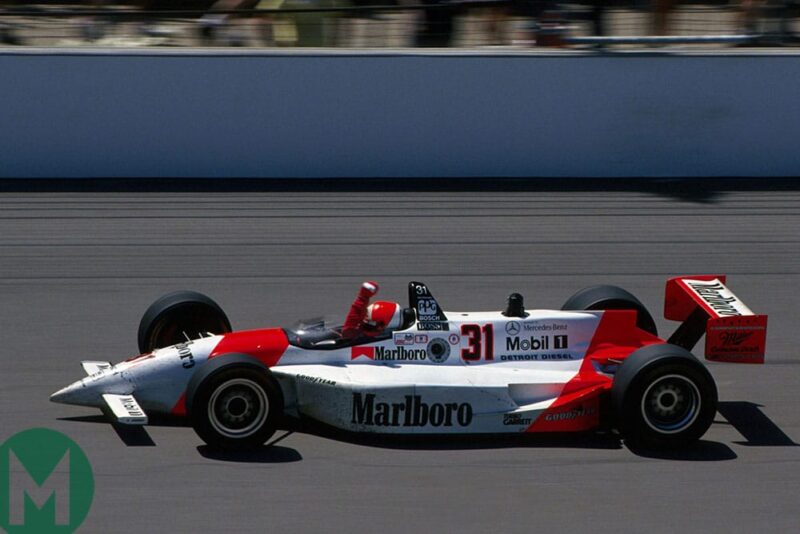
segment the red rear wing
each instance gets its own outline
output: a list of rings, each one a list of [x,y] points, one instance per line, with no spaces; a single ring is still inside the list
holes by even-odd
[[[738,363],[764,363],[767,316],[753,313],[725,284],[727,278],[723,275],[698,275],[673,278],[667,281],[664,312],[665,318],[684,322],[668,341],[691,350],[702,334],[706,334],[705,356],[708,360]]]

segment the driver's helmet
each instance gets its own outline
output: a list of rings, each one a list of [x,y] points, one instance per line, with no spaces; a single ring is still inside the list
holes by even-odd
[[[387,329],[394,330],[400,327],[402,323],[402,308],[398,303],[386,301],[376,301],[367,307],[367,312],[364,319],[365,331],[373,335],[378,335]]]

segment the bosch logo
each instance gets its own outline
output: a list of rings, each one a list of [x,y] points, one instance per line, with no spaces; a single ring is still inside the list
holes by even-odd
[[[519,334],[521,328],[519,323],[515,321],[511,321],[507,323],[506,322],[505,330],[508,335],[515,335]]]

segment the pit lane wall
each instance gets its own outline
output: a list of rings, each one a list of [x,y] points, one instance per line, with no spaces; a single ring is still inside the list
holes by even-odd
[[[642,53],[434,51],[338,51],[58,50],[4,49],[0,55],[0,177],[295,177],[656,176],[800,176],[800,55],[793,53]]]

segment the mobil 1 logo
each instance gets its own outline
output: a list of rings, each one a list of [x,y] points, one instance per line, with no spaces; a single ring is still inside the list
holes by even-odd
[[[569,344],[567,335],[555,335],[553,336],[545,335],[539,336],[526,336],[528,337],[515,336],[506,338],[506,351],[520,351],[524,352],[531,351],[541,351],[553,349],[567,349]]]

